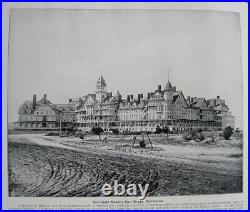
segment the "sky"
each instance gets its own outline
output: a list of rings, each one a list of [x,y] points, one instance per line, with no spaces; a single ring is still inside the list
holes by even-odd
[[[242,68],[240,22],[239,14],[228,12],[204,11],[135,10],[54,10],[16,9],[11,11],[10,20],[9,55],[8,86],[8,115],[9,121],[16,121],[18,117],[18,108],[25,100],[32,100],[33,94],[37,94],[37,99],[41,99],[44,92],[52,103],[67,103],[69,98],[79,97],[95,91],[95,85],[100,74],[104,77],[109,91],[115,93],[118,89],[124,98],[129,94],[134,94],[152,92],[160,85],[164,87],[168,79],[168,72],[171,83],[186,96],[206,97],[206,99],[220,97],[226,101],[236,119],[236,127],[242,128]]]

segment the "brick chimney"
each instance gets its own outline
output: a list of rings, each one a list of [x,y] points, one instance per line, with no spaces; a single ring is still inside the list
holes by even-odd
[[[33,97],[33,101],[32,106],[33,112],[36,108],[36,95],[34,93]]]
[[[158,85],[158,91],[161,91],[161,85]]]
[[[190,96],[187,96],[187,99],[190,103]]]

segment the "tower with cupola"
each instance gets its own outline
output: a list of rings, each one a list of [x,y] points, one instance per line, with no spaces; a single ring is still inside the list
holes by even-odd
[[[107,86],[105,81],[103,77],[101,76],[100,76],[97,81],[96,86],[96,101],[98,102],[102,102],[107,96],[107,89],[106,91]]]

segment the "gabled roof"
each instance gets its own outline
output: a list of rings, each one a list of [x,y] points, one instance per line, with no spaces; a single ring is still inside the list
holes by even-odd
[[[101,103],[105,104],[118,103],[118,99],[116,97],[109,95],[103,100],[103,102]]]
[[[81,100],[82,100],[82,104],[81,105],[85,104],[85,103],[89,96],[90,97],[95,101],[96,101],[96,95],[94,94],[89,94],[85,96],[83,96]]]
[[[197,98],[196,101],[191,103],[191,106],[198,108],[205,108],[203,107],[207,108],[208,106],[205,98]]]
[[[163,91],[155,90],[154,93],[154,95],[158,93],[159,93],[162,98],[164,94],[164,92]]]
[[[172,103],[175,103],[177,101],[180,96],[182,96],[182,98],[183,98],[186,105],[187,107],[188,105],[188,104],[182,92],[183,91],[177,91],[175,92],[174,93]]]
[[[115,96],[118,100],[118,98],[121,98],[121,95],[118,89]]]
[[[220,111],[228,111],[229,109],[229,107],[225,104],[222,104],[218,105],[212,108],[215,110]]]

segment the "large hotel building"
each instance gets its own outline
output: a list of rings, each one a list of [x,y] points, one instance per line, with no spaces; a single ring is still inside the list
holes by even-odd
[[[195,130],[199,129],[208,130],[220,130],[228,126],[234,127],[234,118],[224,100],[222,100],[218,95],[217,98],[206,100],[205,98],[189,97],[185,98],[182,92],[177,90],[168,80],[163,88],[160,84],[155,91],[146,94],[128,95],[126,97],[122,97],[118,90],[115,95],[107,91],[107,85],[103,77],[101,75],[97,80],[95,93],[69,100],[69,103],[74,105],[76,108],[76,125],[82,129],[88,129],[99,126],[103,128],[106,132],[115,128],[121,131],[155,131],[156,127],[168,127],[171,131],[175,132],[187,130]]]
[[[155,91],[146,94],[129,95],[122,97],[118,90],[115,95],[107,91],[107,84],[101,75],[97,80],[95,92],[78,98],[70,99],[68,104],[52,104],[47,98],[46,93],[40,101],[36,101],[36,95],[33,96],[33,101],[26,101],[19,107],[19,120],[14,124],[14,128],[19,129],[38,129],[55,130],[61,128],[66,128],[73,125],[83,130],[89,130],[93,127],[102,127],[105,131],[109,131],[113,129],[117,129],[122,132],[155,131],[157,126],[162,127],[167,127],[173,132],[179,132],[187,130],[195,130],[199,129],[208,130],[221,130],[228,126],[235,128],[234,124],[235,120],[224,100],[218,96],[214,99],[209,99],[186,96],[186,99],[182,92],[177,90],[168,80],[164,87],[158,85]]]

